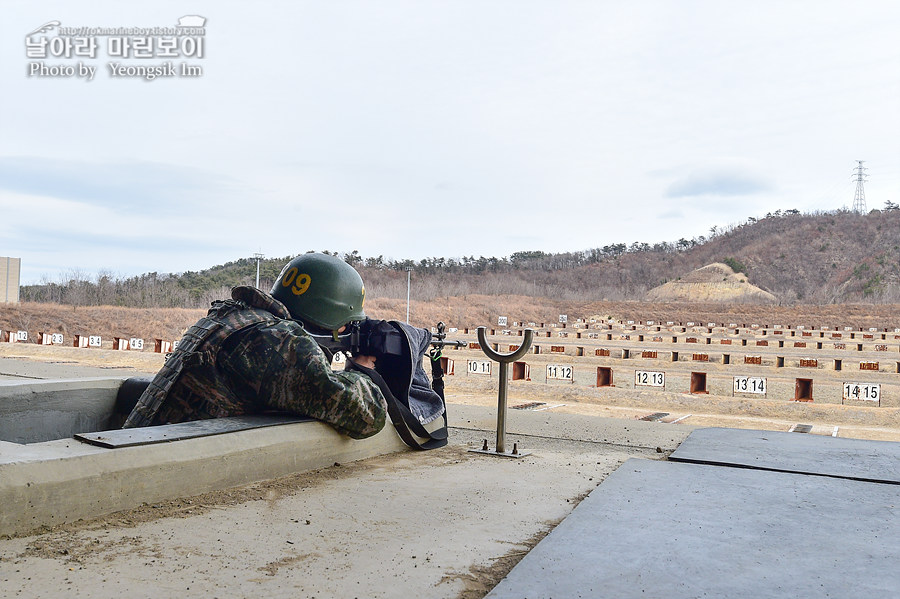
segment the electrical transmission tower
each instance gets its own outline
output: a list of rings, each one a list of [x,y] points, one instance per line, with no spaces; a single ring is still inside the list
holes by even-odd
[[[854,168],[855,174],[854,174],[857,183],[854,198],[852,210],[860,214],[866,214],[866,204],[864,186],[865,176],[866,178],[865,169],[863,166],[864,161],[857,160],[858,166]]]

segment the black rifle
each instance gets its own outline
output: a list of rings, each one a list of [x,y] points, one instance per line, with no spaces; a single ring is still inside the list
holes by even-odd
[[[444,395],[443,370],[440,359],[442,349],[447,346],[464,347],[464,341],[447,341],[443,322],[438,323],[437,330],[430,342],[431,387],[443,406],[443,427],[428,431],[412,413],[409,406],[410,393],[415,383],[417,369],[421,369],[421,365],[415,365],[417,348],[410,347],[406,336],[400,329],[399,324],[381,320],[367,320],[350,323],[342,334],[311,334],[327,354],[340,352],[352,356],[374,356],[378,363],[373,370],[354,363],[350,363],[351,369],[360,371],[370,377],[381,390],[385,398],[388,414],[399,436],[409,447],[420,450],[432,449],[445,446],[448,442],[446,406]],[[409,362],[412,351],[413,364]]]
[[[405,336],[386,321],[370,319],[362,321],[351,322],[343,333],[323,334],[309,332],[319,345],[333,353],[341,352],[354,356],[361,355],[382,356],[386,355],[395,356],[403,356],[403,345],[407,342]],[[432,359],[436,359],[435,351],[438,356],[442,349],[449,346],[458,348],[465,347],[466,343],[459,340],[446,340],[445,325],[442,321],[437,326],[437,332],[433,337],[430,343],[432,348]]]

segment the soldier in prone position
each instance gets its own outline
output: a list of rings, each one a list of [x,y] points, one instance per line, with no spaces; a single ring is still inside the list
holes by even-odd
[[[258,413],[273,410],[308,416],[329,423],[339,432],[358,439],[375,435],[386,423],[386,404],[382,389],[364,372],[375,369],[374,356],[358,355],[351,359],[355,370],[332,371],[330,350],[319,345],[311,333],[336,339],[349,324],[367,319],[363,309],[365,294],[362,278],[351,266],[331,255],[311,253],[297,257],[284,266],[269,295],[248,285],[233,288],[231,300],[215,301],[207,315],[190,328],[143,394],[125,422],[125,428]],[[437,419],[444,411],[440,401],[432,414],[418,415],[422,422]]]

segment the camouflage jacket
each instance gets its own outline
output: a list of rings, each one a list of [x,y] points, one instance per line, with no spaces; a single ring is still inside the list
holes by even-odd
[[[258,413],[271,409],[308,416],[331,424],[336,430],[353,438],[366,438],[380,431],[386,422],[386,406],[383,394],[374,382],[362,373],[351,371],[333,371],[328,358],[299,322],[292,320],[283,303],[252,287],[235,287],[231,300],[214,302],[207,316],[191,328],[142,396],[126,422],[125,428]]]

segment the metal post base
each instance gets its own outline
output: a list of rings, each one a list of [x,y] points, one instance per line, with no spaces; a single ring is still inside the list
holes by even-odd
[[[501,457],[516,458],[521,458],[531,454],[533,452],[527,451],[519,451],[516,444],[514,442],[512,451],[504,451],[502,452],[494,450],[489,450],[486,439],[482,448],[480,449],[468,449],[469,452]]]

